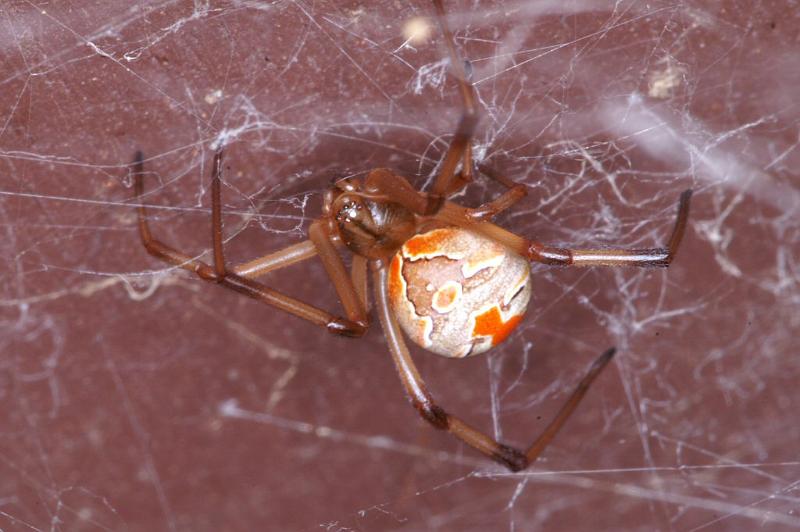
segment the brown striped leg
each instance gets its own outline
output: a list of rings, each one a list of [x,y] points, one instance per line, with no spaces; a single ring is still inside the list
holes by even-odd
[[[246,268],[244,274],[236,273],[236,269],[229,270],[225,267],[222,237],[222,223],[220,193],[221,152],[217,151],[214,159],[212,185],[212,238],[214,262],[212,266],[175,249],[152,237],[147,220],[147,211],[140,199],[144,192],[143,177],[143,157],[140,151],[136,153],[133,164],[134,185],[136,197],[139,202],[138,211],[138,223],[141,241],[149,253],[163,261],[193,272],[204,280],[216,283],[252,298],[273,306],[325,328],[331,333],[355,337],[363,335],[367,328],[366,323],[339,317],[282,293],[245,276],[251,270]],[[265,269],[263,259],[260,268],[255,268],[259,273],[296,263],[317,253],[317,247],[312,243],[315,249],[312,255],[305,245],[294,245],[281,252],[267,256],[272,258],[270,266]]]
[[[497,241],[530,260],[551,265],[576,266],[625,266],[648,267],[668,267],[676,255],[686,229],[690,207],[691,189],[681,193],[676,222],[666,247],[658,248],[624,249],[576,249],[551,247],[520,236],[487,221],[475,221],[470,218],[470,210],[455,204],[447,202],[434,217],[438,220],[474,231]]]
[[[559,431],[579,404],[594,380],[613,357],[615,351],[612,347],[604,353],[595,361],[568,400],[545,429],[536,439],[525,452],[503,444],[452,415],[436,404],[412,360],[395,317],[389,306],[386,268],[378,263],[373,261],[374,285],[375,297],[377,310],[394,363],[406,392],[420,415],[436,428],[445,430],[477,450],[504,465],[514,472],[525,468],[536,460]]]

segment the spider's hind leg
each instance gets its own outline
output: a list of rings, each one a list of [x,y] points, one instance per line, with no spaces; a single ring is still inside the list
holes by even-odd
[[[596,378],[612,359],[616,349],[611,348],[598,357],[563,406],[543,431],[525,451],[503,444],[448,412],[437,404],[428,390],[413,361],[404,340],[398,323],[389,305],[388,288],[388,275],[385,267],[378,265],[374,267],[374,286],[377,309],[395,366],[407,395],[421,416],[434,427],[447,431],[467,444],[513,471],[523,470],[537,459],[560,430],[580,403]]]

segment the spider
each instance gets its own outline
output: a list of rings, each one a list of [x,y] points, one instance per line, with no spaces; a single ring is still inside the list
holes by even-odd
[[[371,170],[364,179],[341,179],[325,192],[321,216],[309,225],[307,240],[243,264],[232,266],[226,263],[223,246],[220,189],[222,169],[222,147],[218,147],[214,155],[211,186],[212,203],[211,216],[213,261],[209,264],[173,248],[152,236],[143,202],[143,153],[137,152],[132,165],[141,242],[150,254],[175,266],[194,272],[201,279],[226,287],[327,329],[332,334],[361,338],[369,326],[368,269],[372,275],[375,307],[395,366],[405,391],[420,415],[435,428],[445,430],[472,447],[516,472],[534,462],[572,414],[594,381],[616,352],[612,347],[597,358],[559,412],[524,452],[499,442],[440,407],[426,387],[410,355],[401,330],[422,348],[447,357],[463,357],[479,354],[503,341],[521,320],[531,295],[529,261],[561,266],[615,266],[666,267],[673,261],[688,221],[691,189],[681,193],[677,220],[666,247],[650,249],[573,249],[553,247],[519,236],[490,221],[525,196],[527,188],[478,164],[480,172],[506,189],[498,198],[471,209],[448,200],[473,181],[475,171],[471,143],[479,116],[474,89],[457,52],[441,0],[431,0],[447,49],[451,69],[461,91],[462,111],[455,133],[429,192],[417,191],[405,178],[383,168]],[[316,256],[320,259],[341,302],[345,316],[337,316],[255,281],[257,277]],[[339,251],[344,249],[352,253],[352,264],[348,273]]]

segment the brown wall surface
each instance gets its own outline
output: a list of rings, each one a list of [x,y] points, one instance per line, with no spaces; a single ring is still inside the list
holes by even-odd
[[[0,528],[6,530],[100,531],[399,530],[783,530],[800,528],[797,510],[800,299],[799,9],[790,2],[621,2],[446,1],[458,48],[470,61],[482,115],[474,145],[480,162],[529,187],[529,196],[498,222],[516,232],[559,246],[660,246],[668,236],[681,190],[696,190],[690,224],[676,263],[668,270],[534,268],[534,291],[528,318],[506,343],[484,356],[456,362],[413,349],[426,380],[442,405],[509,443],[525,446],[557,410],[593,359],[612,344],[620,350],[565,429],[530,470],[514,475],[424,423],[404,397],[378,324],[361,340],[339,338],[148,257],[138,241],[129,165],[136,149],[145,151],[152,230],[164,240],[198,257],[210,250],[208,185],[214,142],[227,142],[223,194],[227,255],[241,262],[302,240],[331,179],[388,166],[420,186],[429,186],[459,116],[459,94],[447,70],[441,34],[435,25],[427,42],[406,42],[408,21],[433,12],[427,1],[9,1],[0,3]],[[333,311],[337,299],[320,265],[313,261],[269,276],[266,282]],[[475,206],[501,190],[480,179],[460,201]]]

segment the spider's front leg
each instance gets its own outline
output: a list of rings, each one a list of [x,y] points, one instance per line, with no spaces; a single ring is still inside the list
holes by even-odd
[[[434,214],[439,211],[445,199],[453,196],[473,181],[474,166],[472,140],[480,115],[477,104],[477,98],[475,89],[465,67],[466,62],[461,57],[457,50],[452,32],[448,25],[442,0],[433,0],[435,11],[445,42],[450,63],[450,71],[457,80],[462,102],[461,116],[430,193],[427,194],[430,202],[436,206],[425,214]],[[504,186],[507,190],[501,196],[490,202],[470,211],[469,216],[476,221],[488,220],[515,203],[527,194],[527,187],[495,174],[484,167],[480,166],[481,173]],[[461,168],[457,171],[460,162]]]
[[[625,266],[648,267],[668,267],[674,259],[684,235],[688,220],[692,190],[685,190],[680,197],[676,221],[666,246],[658,248],[610,249],[577,249],[553,247],[525,238],[487,221],[475,221],[471,216],[471,210],[449,202],[436,214],[436,218],[444,222],[470,230],[496,240],[522,256],[532,261],[550,265],[571,266]]]
[[[133,171],[135,192],[138,202],[138,220],[139,232],[142,243],[150,254],[169,264],[191,271],[204,280],[213,282],[323,327],[333,334],[356,337],[363,335],[368,326],[364,299],[354,286],[351,278],[347,273],[322,220],[314,222],[309,230],[310,240],[306,243],[292,245],[283,250],[238,267],[228,268],[225,262],[222,232],[222,217],[220,193],[222,166],[222,151],[217,149],[213,162],[211,231],[213,252],[213,266],[159,241],[152,236],[147,218],[147,210],[141,199],[144,193],[144,170],[142,153],[137,151],[133,163]],[[339,317],[271,288],[251,278],[266,272],[291,265],[318,254],[344,306],[347,317]],[[364,277],[357,270],[360,263],[354,263],[353,279]]]
[[[444,198],[452,194],[464,186],[471,179],[472,165],[472,156],[471,143],[479,118],[474,87],[467,77],[463,63],[456,49],[453,36],[446,19],[445,11],[441,0],[433,0],[435,11],[446,45],[450,62],[450,67],[459,84],[462,102],[462,113],[445,157],[431,191],[433,197]],[[462,161],[462,174],[456,174],[458,163]]]
[[[545,264],[571,266],[626,266],[649,267],[668,267],[674,259],[685,232],[688,221],[692,192],[690,188],[682,193],[679,200],[677,218],[666,247],[656,248],[624,249],[575,249],[551,247],[534,241],[530,241],[526,255],[532,260]]]

